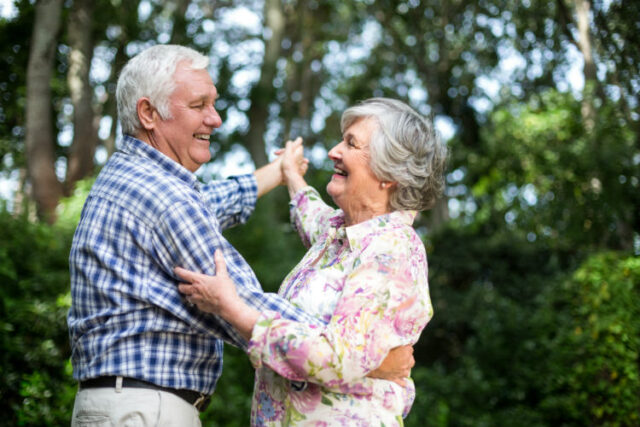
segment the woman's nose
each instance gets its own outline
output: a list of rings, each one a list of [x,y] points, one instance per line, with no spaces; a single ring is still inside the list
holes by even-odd
[[[332,160],[336,160],[340,158],[340,147],[342,142],[341,142],[337,144],[329,150],[328,155],[328,157]]]

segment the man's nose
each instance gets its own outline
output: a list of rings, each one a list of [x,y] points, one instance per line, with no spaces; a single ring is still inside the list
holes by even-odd
[[[210,107],[207,112],[206,116],[205,117],[205,124],[214,128],[218,128],[222,125],[222,121],[220,116],[216,109],[214,107]]]

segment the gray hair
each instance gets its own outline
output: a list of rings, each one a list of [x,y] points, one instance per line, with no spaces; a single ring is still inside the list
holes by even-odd
[[[190,48],[177,45],[155,45],[143,51],[130,59],[121,72],[117,84],[116,93],[118,117],[124,134],[135,135],[142,127],[137,114],[137,103],[140,98],[147,97],[163,119],[171,118],[169,106],[169,98],[175,88],[174,75],[178,64],[184,61],[189,62],[192,69],[205,69],[209,63],[209,58]]]
[[[447,149],[435,131],[432,122],[419,114],[406,104],[397,100],[386,98],[371,98],[344,111],[341,121],[341,129],[343,133],[349,127],[357,121],[364,118],[373,118],[379,126],[371,134],[370,149],[370,167],[378,179],[398,183],[391,194],[390,205],[392,210],[425,210],[431,208],[444,189],[444,172],[447,159]]]

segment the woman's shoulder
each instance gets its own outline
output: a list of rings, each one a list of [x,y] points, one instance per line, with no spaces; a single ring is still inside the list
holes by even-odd
[[[412,224],[406,220],[397,220],[397,215],[395,219],[392,217],[385,226],[381,227],[372,239],[375,249],[384,251],[387,247],[399,256],[404,255],[421,254],[425,252],[424,244]]]

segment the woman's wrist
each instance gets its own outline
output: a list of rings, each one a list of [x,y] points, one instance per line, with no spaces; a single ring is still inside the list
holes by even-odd
[[[298,174],[290,174],[292,175],[285,174],[285,179],[289,194],[290,198],[293,198],[298,191],[307,186],[306,182],[302,176]]]
[[[238,298],[237,302],[231,304],[227,304],[220,314],[223,318],[230,322],[233,327],[247,340],[251,339],[252,332],[260,313],[256,310],[248,305]]]

